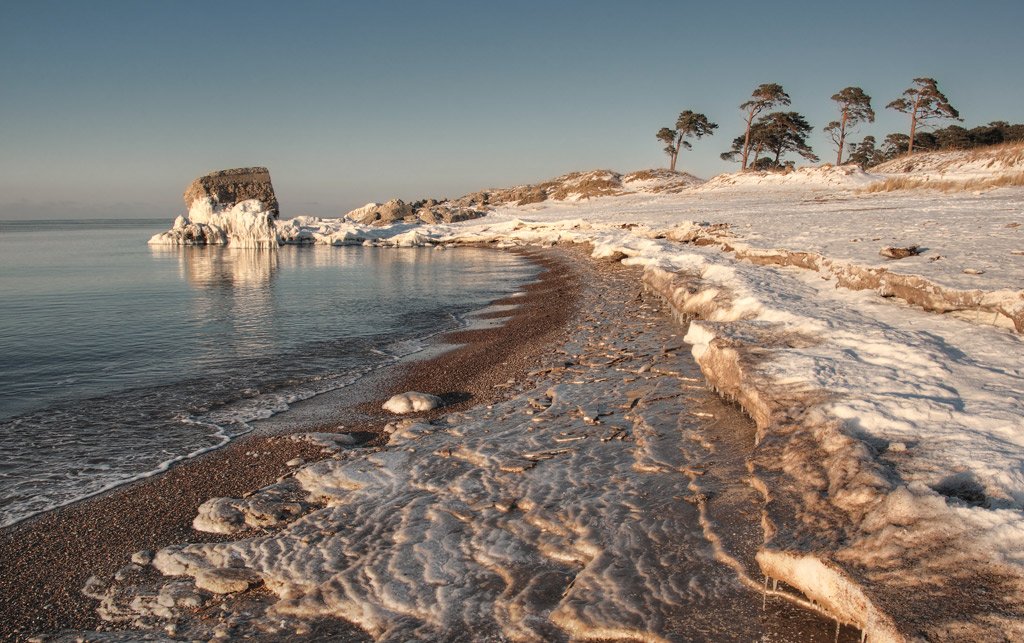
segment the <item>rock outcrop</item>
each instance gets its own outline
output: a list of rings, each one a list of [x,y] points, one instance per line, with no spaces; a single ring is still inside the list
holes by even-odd
[[[235,204],[246,200],[255,199],[263,203],[267,211],[271,212],[275,218],[279,216],[279,205],[271,181],[269,170],[265,167],[250,167],[229,169],[212,172],[196,179],[186,188],[183,196],[187,210],[191,210],[196,201],[208,198],[221,209],[228,210]]]
[[[346,213],[345,218],[356,223],[365,225],[384,226],[399,222],[435,224],[436,223],[449,223],[468,220],[484,216],[484,212],[466,205],[445,200],[427,199],[408,204],[399,199],[392,199],[383,204],[371,203]]]
[[[400,221],[413,218],[413,208],[400,199],[392,199],[383,204],[371,203],[346,213],[345,218],[357,223],[365,225],[388,225]]]
[[[232,245],[238,247],[261,248],[276,248],[281,242],[276,225],[279,209],[268,169],[264,167],[230,169],[214,172],[195,179],[185,190],[184,199],[188,212],[176,218],[171,230],[153,236],[148,242],[152,245]]]

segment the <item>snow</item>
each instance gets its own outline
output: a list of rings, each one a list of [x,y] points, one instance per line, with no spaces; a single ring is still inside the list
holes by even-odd
[[[758,171],[719,175],[699,186],[697,191],[715,191],[725,189],[748,188],[756,188],[760,190],[773,187],[792,188],[806,188],[811,186],[848,188],[856,186],[863,187],[879,180],[879,177],[867,173],[857,165],[834,166],[825,165],[818,167],[803,167],[786,173]]]
[[[723,395],[736,400],[757,424],[757,442],[749,459],[750,482],[762,495],[763,540],[757,559],[765,576],[784,581],[841,620],[856,624],[873,640],[900,640],[916,636],[981,640],[1024,637],[1024,431],[1024,188],[1009,187],[977,192],[901,191],[869,194],[862,187],[885,178],[848,167],[825,167],[779,175],[747,174],[724,176],[676,193],[646,193],[495,208],[486,218],[457,224],[371,228],[331,219],[277,222],[278,236],[285,243],[404,245],[490,243],[498,246],[591,244],[593,259],[644,266],[643,286],[664,300],[687,331],[685,338],[706,379]],[[408,451],[375,455],[372,470],[354,466],[303,481],[330,495],[338,488],[385,494],[422,463]],[[565,628],[592,636],[633,636],[637,631],[601,629],[599,617],[560,608],[552,616]],[[368,607],[387,603],[347,602],[350,618],[382,633],[390,618]],[[469,442],[458,458],[474,463],[515,458],[486,451],[484,443]],[[165,563],[224,555],[212,546],[163,555]],[[920,246],[922,254],[892,261],[878,254],[884,246]],[[429,451],[438,448],[431,428],[405,433]],[[945,176],[979,172],[975,159],[942,167]],[[567,560],[591,560],[593,551],[562,548]],[[606,484],[569,471],[572,484]],[[568,390],[555,388],[548,396],[553,407]],[[380,590],[386,598],[408,590],[397,586]],[[517,445],[515,432],[495,436]],[[545,517],[552,531],[569,529]],[[513,557],[518,550],[510,544],[500,555]],[[295,609],[323,609],[296,602]],[[462,509],[448,511],[459,522]]]

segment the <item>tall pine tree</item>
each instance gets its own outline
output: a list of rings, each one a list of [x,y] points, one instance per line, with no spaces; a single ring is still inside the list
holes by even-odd
[[[657,139],[667,144],[664,150],[670,159],[670,170],[675,171],[678,154],[683,149],[692,149],[692,145],[686,138],[701,138],[707,135],[711,135],[718,125],[710,121],[704,114],[696,113],[690,110],[682,111],[677,119],[675,129],[665,127],[660,129],[656,135]]]
[[[861,122],[874,123],[875,114],[871,106],[871,99],[860,87],[847,87],[830,98],[838,104],[840,112],[840,120],[831,122],[823,128],[829,134],[836,145],[838,150],[836,165],[841,165],[847,132]]]
[[[917,129],[923,121],[944,118],[960,120],[959,113],[950,103],[946,96],[938,89],[936,80],[929,78],[914,78],[913,86],[904,91],[902,97],[890,102],[887,107],[910,115],[911,121],[907,153],[912,153]]]
[[[813,129],[801,114],[794,112],[773,112],[762,117],[752,124],[748,135],[735,138],[731,150],[721,155],[722,160],[735,160],[743,154],[745,146],[753,155],[753,160],[749,163],[749,167],[764,169],[776,168],[792,164],[782,162],[782,157],[789,152],[796,152],[806,159],[815,162],[819,160],[807,142],[807,137]],[[761,157],[762,152],[772,156]]]
[[[752,94],[751,99],[740,105],[740,109],[746,112],[746,127],[741,154],[741,169],[745,170],[748,166],[748,160],[751,149],[751,130],[755,118],[760,114],[776,106],[787,106],[791,104],[790,97],[784,91],[781,85],[776,83],[766,83],[758,86]]]

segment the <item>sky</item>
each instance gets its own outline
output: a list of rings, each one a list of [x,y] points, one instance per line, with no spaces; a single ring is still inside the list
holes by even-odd
[[[0,219],[126,217],[173,217],[185,210],[180,196],[191,179],[213,170],[254,165],[269,166],[284,218],[305,214],[335,217],[369,201],[454,196],[477,190],[539,181],[571,171],[601,168],[629,171],[668,164],[654,133],[688,109],[705,114],[721,128],[680,155],[678,168],[704,178],[739,168],[718,158],[744,129],[740,105],[760,83],[780,82],[792,98],[792,107],[816,127],[810,144],[825,162],[836,154],[822,127],[838,116],[830,96],[846,86],[861,86],[872,98],[878,118],[850,138],[909,130],[908,116],[883,108],[920,76],[934,77],[969,127],[999,120],[1024,123],[1023,39],[1024,1],[887,0],[850,3],[794,2],[617,2],[343,1],[96,1],[0,0]]]

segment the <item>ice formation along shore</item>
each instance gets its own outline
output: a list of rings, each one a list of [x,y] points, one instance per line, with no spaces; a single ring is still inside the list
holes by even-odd
[[[145,626],[172,624],[175,637],[206,639],[215,634],[276,640],[309,634],[319,618],[344,617],[378,640],[564,640],[571,638],[758,640],[788,629],[831,639],[835,624],[773,599],[769,613],[762,614],[762,588],[753,556],[759,537],[757,493],[738,474],[753,443],[746,419],[706,391],[672,321],[660,309],[658,297],[638,298],[637,272],[618,269],[597,279],[588,272],[587,310],[571,328],[568,343],[553,349],[504,402],[431,421],[403,420],[393,423],[387,447],[339,451],[335,457],[302,467],[292,477],[244,498],[214,498],[201,507],[194,526],[213,533],[236,534],[234,541],[169,547],[156,553],[151,566],[128,566],[110,586],[94,580],[88,591],[101,599],[104,616]],[[259,585],[274,592],[267,599],[217,610],[218,595]],[[699,428],[712,417],[721,425],[721,443]],[[150,569],[191,580],[146,577]],[[729,441],[737,443],[738,457],[727,455]]]
[[[450,225],[370,227],[305,217],[275,224],[279,242],[393,245],[488,243],[500,246],[591,244],[594,258],[643,266],[643,286],[664,300],[688,330],[685,338],[707,381],[743,407],[757,423],[756,443],[748,457],[751,484],[760,492],[763,533],[757,557],[761,573],[796,589],[840,620],[862,629],[871,640],[1000,640],[1024,638],[1024,355],[1020,332],[1024,332],[1024,188],[1005,188],[974,192],[864,192],[863,186],[884,179],[846,168],[822,168],[782,177],[752,174],[723,178],[672,193],[645,192],[497,207],[483,220]],[[240,543],[165,549],[156,560],[164,570],[179,573],[226,566],[254,567],[284,603],[300,611],[331,603],[380,638],[396,630],[381,610],[425,603],[399,576],[372,600],[351,599],[366,588],[338,579],[318,588],[313,604],[304,598],[312,590],[286,573],[261,567],[267,556]],[[395,433],[414,452],[389,451],[367,466],[347,465],[319,473],[323,484],[298,476],[314,495],[337,498],[351,512],[350,496],[395,488],[394,459],[413,458],[443,430],[413,423]],[[552,623],[578,637],[639,636],[638,630],[603,630],[597,621],[579,621],[596,586],[584,583],[576,601],[551,607]],[[528,580],[515,574],[501,578],[509,614],[526,614]],[[638,613],[657,623],[657,608],[638,605],[608,609],[623,623],[636,623]],[[481,455],[477,444],[464,459],[485,471],[500,470],[508,456]],[[526,489],[500,506],[529,513],[545,506]],[[895,262],[880,257],[880,248],[917,244],[924,252]],[[547,532],[578,538],[565,525],[540,522],[548,531],[531,534],[543,548]],[[591,566],[601,551],[584,551],[564,562]],[[600,496],[611,481],[572,479]],[[434,515],[442,526],[465,515],[456,508]],[[429,566],[417,572],[442,582],[443,567]],[[457,419],[452,427],[460,440],[473,441]],[[543,638],[545,630],[526,630],[513,637]],[[473,476],[471,489],[489,490],[487,481]],[[557,388],[539,404],[557,405]],[[435,551],[428,560],[456,560]],[[551,580],[567,571],[555,566]]]

